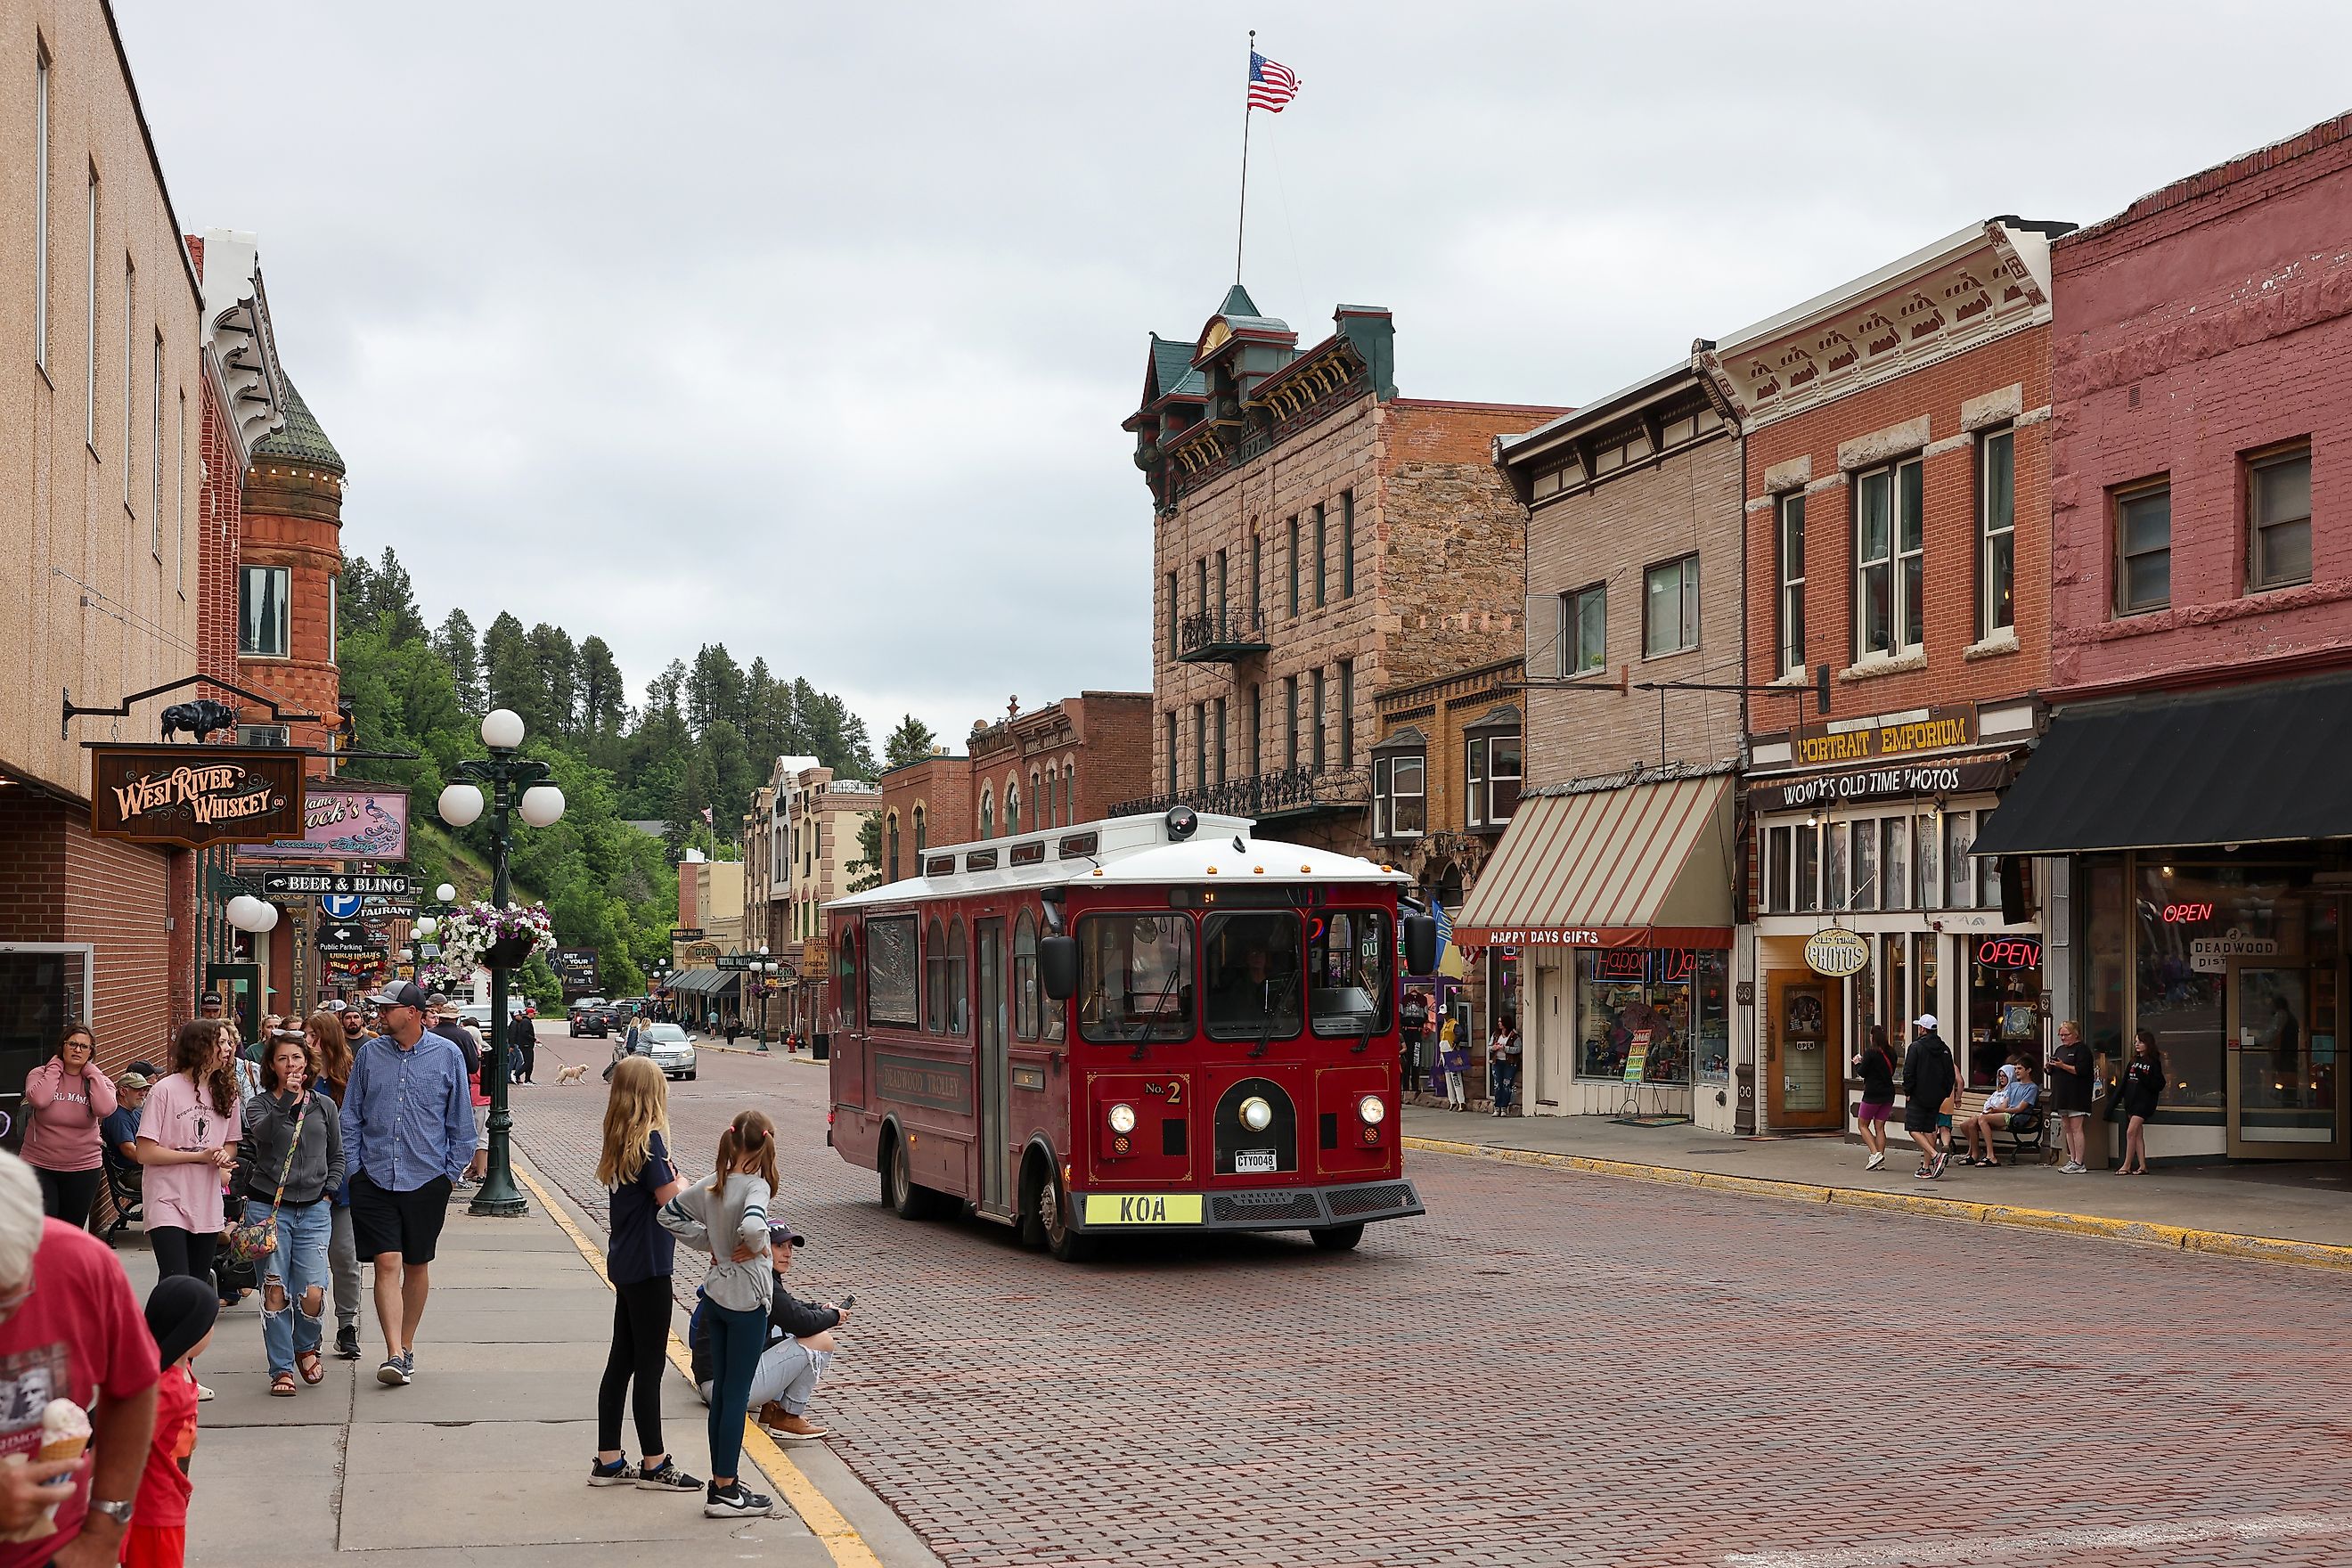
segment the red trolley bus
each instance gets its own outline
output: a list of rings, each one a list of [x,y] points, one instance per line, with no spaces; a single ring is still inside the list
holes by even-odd
[[[1353,857],[1250,837],[1252,822],[1176,808],[1163,816],[1131,816],[922,852],[919,875],[828,904],[833,965],[832,1142],[846,1161],[878,1172],[883,1201],[909,1219],[963,1205],[1070,1259],[1103,1234],[1181,1230],[1305,1230],[1324,1249],[1353,1247],[1368,1222],[1424,1212],[1400,1163],[1397,973],[1402,875]],[[1402,941],[1419,973],[1433,959],[1434,922],[1406,912]]]

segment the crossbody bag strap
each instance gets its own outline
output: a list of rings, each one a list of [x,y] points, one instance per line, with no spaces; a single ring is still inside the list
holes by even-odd
[[[311,1092],[306,1089],[301,1105],[299,1109],[289,1143],[289,1150],[278,1182],[271,1205],[273,1215],[282,1204],[282,1195],[289,1175],[291,1163],[299,1150],[299,1140]]]

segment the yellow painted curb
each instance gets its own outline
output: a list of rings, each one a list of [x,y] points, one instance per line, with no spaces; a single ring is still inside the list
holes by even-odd
[[[1413,1151],[1755,1195],[2079,1235],[2262,1261],[2352,1271],[2352,1247],[2177,1226],[2165,1224],[1906,1193],[1838,1187],[1811,1183],[1703,1172],[1676,1167],[1406,1135],[1402,1146]]]
[[[859,1532],[822,1493],[774,1440],[747,1415],[744,1446],[810,1531],[824,1543],[837,1568],[880,1568],[879,1560]],[[577,1226],[564,1210],[528,1173],[517,1168],[515,1177],[537,1197],[542,1210],[555,1221],[593,1268],[601,1281],[609,1286],[601,1248]],[[689,1350],[674,1332],[669,1335],[668,1359],[690,1383],[692,1377]]]

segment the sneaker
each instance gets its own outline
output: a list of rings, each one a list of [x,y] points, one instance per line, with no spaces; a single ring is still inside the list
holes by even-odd
[[[207,1385],[203,1384],[199,1382],[196,1385],[198,1402],[205,1402],[210,1401],[215,1397],[215,1391]]]
[[[637,1480],[640,1472],[623,1457],[608,1466],[601,1461],[592,1460],[592,1467],[587,1484],[593,1487],[604,1487],[626,1485]]]
[[[1938,1153],[1930,1171],[1931,1179],[1939,1178],[1945,1173],[1948,1160],[1948,1154]]]
[[[335,1344],[335,1353],[339,1359],[352,1361],[360,1359],[362,1353],[358,1340],[356,1326],[352,1324],[344,1324],[338,1330]]]
[[[641,1489],[660,1491],[687,1492],[704,1489],[705,1483],[680,1469],[676,1463],[673,1456],[666,1456],[663,1464],[656,1469],[646,1470],[640,1466],[635,1474],[635,1485]]]
[[[1873,1152],[1866,1161],[1866,1169],[1874,1171],[1883,1167],[1885,1162],[1885,1155],[1882,1152]]]
[[[778,1404],[771,1402],[762,1405],[758,1415],[759,1424],[763,1431],[780,1442],[813,1441],[829,1436],[829,1429],[808,1420],[805,1416],[789,1413]]]
[[[2062,1173],[2085,1173],[2087,1169],[2085,1165],[2078,1162],[2070,1161],[2060,1167]]]
[[[388,1358],[381,1363],[377,1375],[380,1384],[389,1386],[405,1386],[413,1380],[413,1352],[397,1357]]]
[[[723,1489],[714,1484],[707,1485],[704,1511],[706,1518],[722,1518],[741,1516],[764,1517],[771,1513],[774,1503],[770,1497],[751,1490],[739,1480]]]

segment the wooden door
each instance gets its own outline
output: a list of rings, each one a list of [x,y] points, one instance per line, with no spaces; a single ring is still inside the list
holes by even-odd
[[[1844,1117],[1843,1030],[1838,983],[1806,970],[1769,971],[1765,1080],[1768,1131],[1825,1131],[1843,1127]]]

